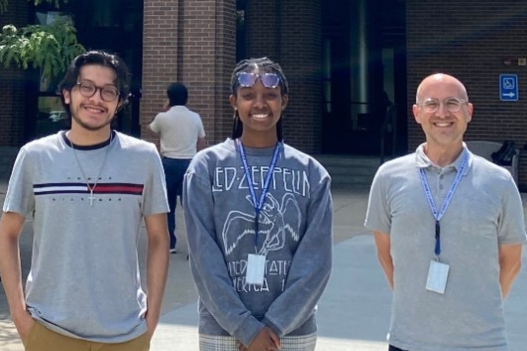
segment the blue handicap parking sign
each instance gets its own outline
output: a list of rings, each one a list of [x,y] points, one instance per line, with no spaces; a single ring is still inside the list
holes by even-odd
[[[515,74],[500,74],[500,101],[518,101],[519,99],[518,80],[518,76]]]

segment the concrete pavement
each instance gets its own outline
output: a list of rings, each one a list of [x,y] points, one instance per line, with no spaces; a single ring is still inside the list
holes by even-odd
[[[335,188],[333,192],[334,200],[334,232],[335,244],[333,273],[327,289],[320,302],[318,314],[319,328],[319,337],[316,351],[387,351],[385,339],[389,323],[391,295],[377,260],[372,237],[365,231],[363,224],[367,200],[367,189]],[[178,207],[177,216],[179,233],[178,254],[171,256],[169,277],[163,305],[163,314],[151,346],[151,351],[163,351],[176,350],[197,351],[197,318],[196,293],[191,277],[186,259],[186,241],[181,210]],[[511,351],[527,351],[527,334],[524,329],[527,324],[527,269],[524,268],[517,280],[510,295],[506,301],[505,308]],[[15,330],[9,319],[3,289],[0,293],[0,351],[23,351]],[[25,276],[29,266],[32,232],[29,222],[21,238],[23,270]],[[2,204],[5,184],[0,186],[0,200]],[[527,268],[527,250],[524,250],[523,263]],[[144,250],[140,257],[144,259]]]

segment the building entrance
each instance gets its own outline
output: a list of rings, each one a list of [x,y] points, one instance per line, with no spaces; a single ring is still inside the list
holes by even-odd
[[[407,135],[406,67],[405,4],[404,0],[340,0],[323,2],[323,73],[323,149],[324,153],[368,155],[393,155],[406,151]]]

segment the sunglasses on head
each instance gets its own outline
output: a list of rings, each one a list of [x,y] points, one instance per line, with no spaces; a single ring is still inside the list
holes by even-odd
[[[275,88],[279,86],[280,80],[279,76],[274,73],[265,73],[261,75],[254,73],[242,72],[237,73],[237,78],[238,82],[241,87],[253,87],[259,78],[264,87],[269,88]]]

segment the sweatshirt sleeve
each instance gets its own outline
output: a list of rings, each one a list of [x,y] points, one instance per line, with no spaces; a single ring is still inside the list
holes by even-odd
[[[284,292],[273,302],[265,316],[263,322],[281,337],[290,333],[302,325],[312,314],[329,280],[332,264],[332,199],[330,189],[330,179],[328,175],[322,181],[317,188],[313,191],[306,215],[307,222],[306,231],[298,247],[291,264]]]
[[[184,184],[184,210],[190,255],[190,266],[194,281],[198,290],[200,299],[207,309],[222,328],[244,344],[248,346],[265,325],[256,319],[241,301],[231,281],[223,255],[215,238],[216,234],[212,188],[210,181],[202,178],[193,171],[191,166],[185,177]],[[203,174],[207,174],[206,169]]]

